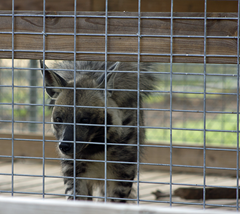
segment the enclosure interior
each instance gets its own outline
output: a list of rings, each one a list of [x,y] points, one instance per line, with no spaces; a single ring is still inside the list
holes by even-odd
[[[134,181],[138,203],[160,206],[187,206],[191,207],[238,210],[239,168],[239,10],[240,1],[199,0],[195,1],[179,0],[164,1],[150,0],[131,0],[125,1],[105,0],[85,1],[75,0],[70,2],[60,1],[39,0],[29,1],[15,0],[0,2],[0,146],[0,195],[45,198],[65,199],[63,181],[57,147],[58,142],[52,134],[51,125],[51,102],[45,91],[44,82],[40,72],[39,59],[43,60],[49,68],[54,69],[54,60],[127,62],[146,63],[153,62],[157,69],[156,74],[160,80],[157,87],[148,98],[144,99],[143,107],[137,106],[136,112],[144,112],[145,125],[134,127],[139,130],[144,128],[146,132],[145,144],[137,147],[144,147],[144,157],[137,165],[139,172]],[[218,192],[212,196],[209,192],[213,188],[217,188]],[[106,201],[106,197],[96,196],[95,200],[100,198]],[[140,75],[142,71],[137,68],[136,73]],[[137,94],[144,93],[138,88]],[[196,189],[201,190],[195,195]]]

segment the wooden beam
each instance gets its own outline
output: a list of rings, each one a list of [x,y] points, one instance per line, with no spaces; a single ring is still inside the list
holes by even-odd
[[[37,157],[42,158],[43,156],[43,138],[41,135],[37,134],[15,134],[14,137],[14,146],[13,150],[14,152],[14,156],[18,156]],[[9,134],[1,133],[0,143],[0,144],[2,148],[0,151],[0,155],[4,155],[11,156],[12,154],[12,145],[11,134]],[[53,142],[57,139],[53,136],[51,134],[50,136],[46,136],[46,140],[54,141],[52,142],[45,142],[45,152],[44,150],[45,157],[51,158],[55,158],[58,157],[57,146],[57,142]],[[4,140],[2,139],[1,138],[4,138]]]
[[[207,63],[227,63],[225,64],[237,63],[237,19],[230,19],[237,16],[237,13],[209,13],[207,17],[215,17],[217,18],[207,20],[207,37],[206,45]],[[203,13],[174,13],[174,17],[187,17],[189,18],[176,18],[173,22],[173,62],[204,63],[204,19],[191,19],[190,17],[203,17]],[[109,61],[137,61],[138,55],[138,24],[137,13],[112,12],[108,14],[108,42],[107,47]],[[170,13],[142,13],[140,47],[141,61],[170,62]],[[105,22],[104,13],[98,12],[80,12],[77,14],[87,17],[77,18],[77,33],[76,40],[77,60],[105,60]],[[43,59],[43,17],[29,16],[29,14],[41,16],[42,12],[17,12],[23,16],[16,16],[14,24],[14,59]],[[45,43],[46,59],[73,60],[74,42],[74,21],[73,17],[60,17],[57,15],[73,15],[68,12],[59,12],[57,13],[47,13],[47,18],[45,19],[46,25]],[[11,59],[12,55],[12,20],[11,16],[0,16],[1,29],[0,44],[0,58],[6,58]],[[6,14],[10,15],[10,12],[0,11],[1,14]],[[120,16],[129,18],[115,18],[110,16]],[[143,18],[152,16],[160,18]],[[97,15],[101,17],[89,17]]]
[[[203,166],[203,149],[197,149],[200,147],[191,146],[192,149],[186,148],[182,145],[183,148],[172,148],[172,160],[173,168],[173,172],[180,172],[203,173],[203,168],[199,168]],[[151,170],[155,170],[170,171],[170,148],[165,144],[151,144],[147,143],[148,147],[145,147],[145,151],[144,156],[142,163],[149,163],[153,165],[141,164],[141,169]],[[43,156],[43,147],[42,136],[38,134],[14,134],[14,156],[39,157],[39,161]],[[237,152],[235,151],[228,151],[228,149],[234,149],[232,148],[223,147],[227,150],[223,151],[211,150],[206,150],[206,166],[209,167],[236,168]],[[44,153],[46,158],[58,158],[57,146],[57,142],[53,136],[45,136],[45,149]],[[6,155],[11,156],[12,152],[12,145],[11,134],[1,133],[0,145],[1,145],[0,155]],[[218,174],[232,176],[236,176],[236,170],[212,169],[206,169],[206,174]],[[183,165],[182,167],[175,165]],[[193,166],[191,167],[183,167],[185,166]],[[156,164],[161,164],[157,167]],[[152,147],[157,146],[159,147]]]
[[[173,8],[174,12],[204,12],[204,0],[173,0]],[[238,1],[220,0],[207,0],[207,12],[237,12],[238,8]],[[141,12],[171,12],[171,1],[167,0],[141,0]],[[121,11],[138,12],[138,0],[112,0],[108,2],[108,11]],[[77,11],[105,11],[105,0],[77,0]],[[52,0],[50,1],[46,1],[46,11],[74,11],[74,1],[58,0]],[[14,10],[43,10],[43,0],[14,0]],[[0,1],[0,10],[12,10],[12,1]]]
[[[199,147],[193,146],[189,146],[192,148],[187,148],[183,145],[177,145],[183,148],[175,148],[173,145],[172,154],[172,162],[173,166],[172,168],[173,172],[181,172],[198,173],[202,174],[204,169],[203,170],[204,162],[204,153],[203,148],[199,149]],[[236,170],[224,169],[219,168],[236,168],[237,158],[237,151],[230,151],[230,149],[235,149],[233,148],[224,147],[225,151],[219,150],[222,147],[207,147],[206,153],[206,168],[206,174],[216,174],[228,176],[236,176]],[[145,148],[145,155],[144,162],[146,163],[159,164],[163,164],[158,166],[154,165],[141,165],[142,169],[155,170],[163,170],[170,171],[170,148],[160,144],[158,148],[157,147],[153,147],[149,144],[150,146]],[[212,169],[213,166],[219,169]]]
[[[74,11],[74,1],[56,0],[45,1],[45,7],[46,11]],[[43,0],[15,0],[14,3],[14,9],[17,10],[43,10]],[[91,11],[92,6],[92,0],[84,1],[86,0],[78,0],[77,3],[77,10],[80,11]],[[8,1],[0,1],[0,10],[11,10],[12,8],[12,1],[6,0]]]

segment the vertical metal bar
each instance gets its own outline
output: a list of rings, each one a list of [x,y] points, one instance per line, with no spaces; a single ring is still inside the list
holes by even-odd
[[[11,181],[12,179],[11,188],[11,194],[13,197],[14,193],[14,11],[14,0],[12,0],[12,105],[11,103],[12,107],[12,137],[12,161],[11,159],[12,165],[12,174]]]
[[[77,25],[77,0],[74,0],[74,103],[73,109],[74,108],[73,120],[74,126],[74,149],[73,156],[74,154],[73,171],[73,180],[74,178],[73,187],[73,198],[75,201],[76,197],[76,69],[77,71],[76,64],[76,43]]]
[[[164,80],[163,78],[164,86],[164,90],[166,91],[170,90],[168,89],[169,83],[168,84],[169,79],[169,75],[164,75]],[[167,139],[168,137],[168,130],[163,130],[163,139]],[[163,121],[171,120],[170,119],[169,117],[168,114],[164,114],[163,117]],[[163,70],[167,71],[167,69],[168,71],[170,67],[168,66],[170,65],[166,63],[164,67],[163,66]],[[161,108],[166,108],[164,109],[168,108],[167,102],[165,103],[164,101],[164,106]],[[165,98],[166,96],[167,98],[167,94],[164,94],[164,100]]]
[[[239,44],[240,28],[240,1],[238,1],[238,21],[237,38],[237,152],[236,169],[237,167],[236,176],[236,182],[237,180],[236,187],[236,209],[238,212],[239,208],[239,71],[240,73],[239,66],[239,48],[240,42]]]
[[[170,43],[170,178],[169,182],[170,188],[170,206],[172,206],[172,145],[172,111],[172,83],[173,77],[172,79],[173,73],[173,64],[172,66],[173,60],[173,0],[171,0],[171,20]]]
[[[203,128],[203,142],[203,162],[203,207],[205,210],[205,206],[206,200],[205,202],[206,182],[206,45],[207,27],[207,0],[205,0],[204,3],[204,96],[203,113],[204,113],[203,118],[204,127]]]
[[[187,91],[187,84],[188,80],[187,82],[188,77],[189,76],[185,75],[184,74],[183,79],[184,84],[183,89],[185,91]],[[187,113],[185,112],[183,112],[183,121],[182,119],[183,124],[183,128],[186,128],[187,120],[186,121],[187,115]],[[186,140],[186,133],[187,132],[183,131],[182,136],[182,144],[185,144]],[[185,71],[187,69],[187,65],[185,62],[183,65],[183,70]],[[185,103],[184,101],[183,108],[184,109],[188,108],[187,107],[186,101]],[[184,98],[182,99],[187,99],[186,93],[185,95],[184,93]]]
[[[141,31],[141,0],[138,0],[138,59],[137,63],[138,63],[137,69],[138,73],[137,74],[137,204],[139,204],[139,178],[140,160],[140,123],[140,102],[140,59],[140,51]]]
[[[45,83],[45,79],[44,77],[43,80],[43,92],[42,90],[43,96],[43,136],[43,146],[42,144],[43,154],[42,160],[43,168],[42,172],[43,174],[42,183],[43,181],[42,192],[42,196],[44,199],[45,195],[45,88],[44,90]],[[43,76],[45,77],[45,43],[46,43],[45,39],[46,35],[45,28],[46,13],[45,8],[46,8],[45,6],[46,0],[43,0],[43,32],[42,30],[43,36]]]
[[[104,154],[104,161],[105,159],[104,166],[104,188],[105,192],[104,199],[105,203],[107,200],[107,63],[108,57],[107,59],[107,54],[108,46],[107,48],[108,40],[108,0],[106,0],[105,3],[105,89],[104,93],[105,95],[104,97],[105,101],[104,99],[105,110],[104,108],[105,114],[105,118],[104,125],[105,123],[104,130],[105,137],[104,141],[105,145]]]
[[[37,76],[37,72],[36,70],[32,70],[32,68],[37,68],[37,60],[30,60],[30,68],[29,73],[30,71],[29,80],[29,85],[32,86],[37,86],[38,81]],[[32,104],[36,104],[37,102],[38,97],[37,90],[36,88],[30,88],[29,91],[29,95],[30,103]],[[37,121],[37,115],[38,117],[37,110],[37,106],[31,105],[29,107],[29,120],[32,121]],[[29,131],[32,132],[36,132],[37,130],[37,124],[35,123],[30,123],[29,126]]]
[[[224,130],[225,126],[225,115],[221,115],[221,130]],[[225,133],[221,132],[221,146],[224,146],[224,143],[226,139],[225,138]],[[225,111],[224,110],[226,107],[226,103],[224,103],[224,94],[221,95],[222,101],[222,106],[221,111]],[[223,75],[221,79],[222,83],[222,88],[226,87],[226,79]],[[223,65],[224,70],[224,74],[227,73],[226,70],[226,65]]]

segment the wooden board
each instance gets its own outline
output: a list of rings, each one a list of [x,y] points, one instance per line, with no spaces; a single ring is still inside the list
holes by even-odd
[[[13,143],[14,147],[13,148],[13,152],[14,156],[20,156],[25,157],[23,156],[32,157],[38,157],[40,161],[43,156],[43,139],[42,135],[38,134],[15,134],[14,137]],[[0,155],[4,155],[11,156],[12,154],[12,142],[11,138],[12,138],[11,134],[0,133],[0,143],[2,147],[0,151]],[[45,157],[54,158],[58,157],[57,149],[56,146],[57,142],[54,140],[56,140],[54,136],[46,136],[45,140],[52,141],[54,142],[45,142],[45,149],[44,153]]]
[[[188,172],[203,173],[204,169],[204,149],[198,149],[194,146],[190,146],[190,148],[185,148],[184,149],[184,145],[180,145],[177,147],[183,147],[183,148],[175,148],[173,145],[172,152],[172,162],[173,166],[172,168],[173,172]],[[236,170],[213,169],[210,167],[229,168],[236,168],[237,158],[237,151],[218,151],[215,146],[216,150],[213,149],[213,147],[206,147],[214,150],[206,150],[206,170],[205,168],[207,174],[216,174],[236,176]],[[142,165],[143,169],[151,169],[155,170],[157,169],[170,171],[170,148],[162,147],[157,148],[155,147],[146,147],[145,152],[145,158],[144,162],[147,163],[159,164],[159,166],[149,165]],[[226,149],[230,149],[231,148],[223,147]],[[163,144],[159,146],[164,146]]]
[[[196,1],[188,0],[173,0],[173,8],[174,12],[204,12],[204,0],[194,0]],[[171,12],[171,1],[167,0],[141,0],[141,12]],[[207,0],[207,12],[237,12],[237,1],[217,0]],[[138,8],[138,0],[112,0],[108,2],[108,11],[126,11],[137,12]],[[77,0],[77,11],[105,11],[105,0],[87,0],[89,1],[81,0]],[[46,1],[46,7],[45,7],[47,11],[73,11],[74,5],[74,1],[56,0],[52,0],[50,1]],[[14,0],[14,10],[43,10],[43,0]],[[0,1],[0,10],[12,10],[12,1]]]
[[[64,12],[46,13],[50,16],[45,19],[46,25],[45,33],[44,35],[42,12],[16,12],[17,15],[22,14],[22,16],[16,16],[14,20],[14,47],[12,47],[12,16],[0,16],[0,30],[1,34],[0,41],[0,58],[12,59],[12,48],[14,48],[14,59],[43,59],[43,37],[45,40],[45,59],[74,60],[74,17],[59,17],[59,15],[73,15],[69,12]],[[140,47],[138,50],[138,24],[137,13],[132,12],[112,12],[108,14],[107,57],[108,61],[137,61],[139,52],[141,61],[166,62],[170,62],[171,47],[170,30],[171,24],[170,13],[142,13],[141,15],[146,18],[141,18],[141,30]],[[209,13],[207,17],[215,17],[217,18],[207,20],[207,36],[206,45],[207,63],[223,63],[231,64],[237,63],[237,19],[231,19],[237,17],[237,13]],[[173,62],[184,63],[204,63],[204,19],[174,18],[173,23],[173,40],[172,46]],[[105,60],[105,22],[104,13],[100,12],[77,12],[84,17],[77,18],[76,55],[76,60]],[[174,17],[203,17],[203,13],[174,13]],[[11,15],[10,11],[0,11],[0,14]],[[28,16],[31,14],[41,16],[37,17]],[[115,18],[112,16],[121,16],[124,18]],[[99,18],[89,16],[101,16]]]
[[[173,163],[172,172],[180,172],[203,173],[204,159],[204,151],[198,147],[191,146],[191,148],[186,148],[182,145],[183,148],[177,148],[173,147],[172,152],[172,165]],[[144,157],[141,164],[142,169],[151,170],[161,170],[170,171],[170,147],[166,145],[156,144],[151,144],[147,143],[148,147],[145,147],[145,152]],[[24,160],[24,156],[31,157],[38,157],[41,162],[43,155],[43,147],[42,136],[38,134],[14,134],[14,156],[21,156]],[[216,150],[206,150],[206,167],[234,168],[236,168],[237,152],[235,151],[218,151],[216,147]],[[56,146],[57,146],[57,142],[53,136],[45,136],[44,154],[45,158],[57,158],[58,154]],[[12,145],[11,134],[0,133],[0,144],[1,146],[0,155],[6,155],[11,156],[12,152]],[[217,169],[207,168],[206,171],[207,174],[218,174],[232,176],[236,176],[236,170],[231,170]],[[232,149],[234,148],[229,148],[223,147],[226,149]],[[154,145],[159,147],[153,147]]]

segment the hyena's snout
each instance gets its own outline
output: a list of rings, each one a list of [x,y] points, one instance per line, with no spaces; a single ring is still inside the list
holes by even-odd
[[[72,154],[73,152],[73,143],[69,143],[62,141],[63,142],[59,142],[59,148],[62,153],[67,154]]]
[[[67,154],[72,154],[73,152],[73,146],[74,148],[73,144],[74,138],[73,136],[74,132],[73,134],[74,129],[73,131],[73,126],[69,125],[67,126],[66,126],[64,130],[60,139],[59,146],[59,150],[64,154],[69,155]]]
[[[80,152],[83,148],[85,148],[87,144],[83,142],[86,142],[86,139],[83,137],[79,137],[79,136],[74,139],[74,126],[70,125],[68,125],[63,132],[62,136],[59,140],[59,148],[60,152],[66,155],[71,155],[74,153],[74,149],[76,152]],[[76,129],[75,132],[77,131]]]

